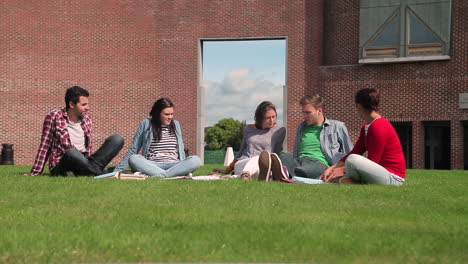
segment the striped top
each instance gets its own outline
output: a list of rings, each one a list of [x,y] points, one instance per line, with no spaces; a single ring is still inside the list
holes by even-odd
[[[179,161],[179,155],[177,145],[177,139],[174,131],[171,133],[168,127],[163,125],[161,131],[161,139],[157,142],[154,135],[150,145],[147,156],[148,160],[156,162],[174,162]]]

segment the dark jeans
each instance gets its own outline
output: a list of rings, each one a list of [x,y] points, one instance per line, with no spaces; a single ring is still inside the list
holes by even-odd
[[[58,165],[51,171],[51,175],[56,176],[66,176],[71,174],[70,172],[75,175],[99,175],[104,173],[105,166],[117,155],[124,145],[124,140],[122,136],[118,135],[113,135],[106,139],[103,145],[93,154],[89,158],[75,148],[69,149],[62,157]]]
[[[308,178],[318,179],[320,176],[328,167],[324,164],[314,159],[308,157],[294,158],[293,157],[292,153],[281,152],[279,156],[284,166],[286,166],[290,175],[292,176],[296,176]]]

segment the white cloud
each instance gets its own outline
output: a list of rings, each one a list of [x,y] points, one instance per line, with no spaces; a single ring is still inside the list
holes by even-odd
[[[248,67],[236,68],[227,73],[222,82],[215,82],[204,79],[203,86],[205,89],[205,126],[211,126],[221,119],[226,118],[233,118],[241,121],[245,120],[249,123],[253,123],[255,110],[258,105],[263,101],[270,101],[276,105],[279,119],[279,123],[282,123],[283,97],[283,86],[280,84],[276,84],[269,80],[262,80],[254,74],[254,70]]]

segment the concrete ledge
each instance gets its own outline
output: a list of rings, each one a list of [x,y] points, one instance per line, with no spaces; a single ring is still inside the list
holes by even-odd
[[[425,61],[450,60],[450,56],[446,55],[440,55],[438,56],[427,56],[409,57],[387,58],[371,58],[361,59],[359,60],[359,64],[376,64],[395,63],[401,63],[412,62]]]

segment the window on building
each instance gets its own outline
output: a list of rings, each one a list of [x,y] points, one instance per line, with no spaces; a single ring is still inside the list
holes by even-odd
[[[464,169],[467,170],[468,170],[468,121],[463,121],[463,129],[464,133],[463,137],[464,159]]]
[[[389,20],[385,25],[380,31],[376,33],[375,37],[370,40],[364,49],[364,57],[397,57],[399,52],[399,33],[400,25],[399,27],[400,20],[399,14],[395,13]]]
[[[361,0],[360,21],[360,63],[376,63],[425,60],[438,60],[449,59],[450,43],[451,0]]]
[[[408,9],[407,12],[408,13],[407,20],[409,30],[408,34],[408,38],[407,55],[410,56],[440,55],[444,54],[443,53],[445,43],[441,40],[439,36],[436,34],[419,18],[416,15],[411,9]]]
[[[399,137],[402,147],[406,162],[407,169],[408,168],[412,168],[412,122],[391,122],[394,127]]]
[[[450,132],[450,122],[424,122],[425,146],[425,169],[450,169],[450,152],[450,143],[451,139]]]

